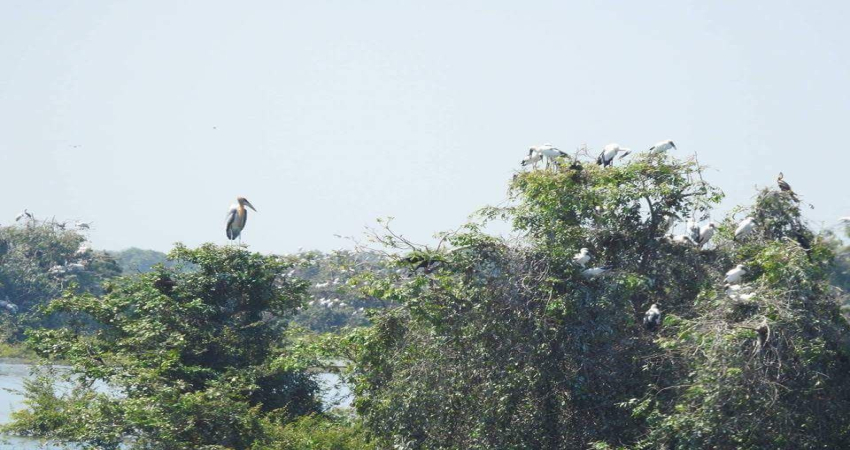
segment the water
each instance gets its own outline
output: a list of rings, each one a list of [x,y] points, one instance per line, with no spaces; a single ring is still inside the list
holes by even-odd
[[[9,391],[21,391],[23,387],[23,382],[30,374],[30,365],[0,361],[0,423],[7,423],[12,411],[23,408],[23,397],[17,392]],[[328,409],[335,407],[350,407],[352,399],[352,395],[349,387],[342,383],[338,375],[331,373],[318,373],[316,377],[322,389],[321,397],[323,405]],[[69,448],[42,442],[35,439],[0,436],[0,450],[65,450]]]

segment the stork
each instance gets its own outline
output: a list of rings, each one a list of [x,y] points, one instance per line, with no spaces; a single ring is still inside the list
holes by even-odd
[[[605,167],[612,165],[615,158],[618,154],[621,154],[620,159],[626,156],[632,151],[628,148],[625,148],[616,143],[610,143],[603,147],[603,149],[597,159],[597,164],[601,165]]]
[[[246,206],[256,212],[256,210],[246,198],[242,197],[237,197],[237,203],[232,205],[231,206],[227,215],[226,228],[226,235],[229,240],[241,239],[240,235],[246,224],[247,218],[247,213]]]
[[[747,217],[739,224],[735,231],[733,240],[744,237],[751,233],[755,227],[755,219],[751,217]]]
[[[742,264],[738,264],[735,268],[732,269],[727,272],[724,281],[728,284],[734,284],[739,282],[747,272]]]
[[[782,192],[786,192],[795,202],[799,202],[799,199],[796,194],[792,189],[790,185],[784,180],[784,175],[781,171],[777,177],[777,183],[779,187]]]
[[[675,145],[672,140],[666,140],[657,143],[648,150],[652,154],[659,154],[664,153],[668,150],[672,148],[673,149],[678,149]]]
[[[700,228],[699,237],[697,243],[701,249],[708,241],[709,241],[715,232],[717,226],[712,222],[711,222]]]
[[[538,163],[542,160],[543,156],[538,150],[536,146],[530,148],[528,154],[521,162],[521,166],[525,167],[530,165],[536,169]]]
[[[575,254],[573,258],[573,262],[579,265],[583,268],[585,267],[587,263],[591,260],[591,256],[587,248],[581,248],[579,252]]]
[[[15,221],[17,222],[24,218],[28,220],[34,220],[34,215],[26,210],[28,209],[24,209],[23,212],[20,213],[16,216]]]
[[[593,278],[603,274],[610,269],[606,267],[595,267],[587,269],[581,272],[581,275],[586,278]]]
[[[567,156],[567,154],[553,146],[551,143],[543,143],[545,144],[530,147],[529,154],[536,152],[546,158],[546,168],[550,167],[550,165],[557,168],[557,157]]]
[[[643,320],[643,324],[646,329],[650,331],[656,331],[661,324],[661,313],[656,304],[652,304],[650,308],[646,312]]]

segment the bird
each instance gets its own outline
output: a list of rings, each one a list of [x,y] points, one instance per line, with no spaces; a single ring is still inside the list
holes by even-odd
[[[85,264],[82,262],[77,262],[66,264],[66,267],[69,272],[76,272],[83,271],[85,268]]]
[[[79,256],[84,255],[90,251],[91,247],[85,243],[81,243],[77,250],[75,252],[75,256]]]
[[[16,216],[15,221],[17,222],[24,218],[28,220],[33,220],[34,218],[33,214],[27,211],[29,210],[25,209],[20,213]]]
[[[696,220],[692,218],[687,221],[687,230],[692,241],[695,243],[699,241],[700,231],[700,227]]]
[[[850,224],[850,216],[846,216],[838,219],[839,222],[846,224]]]
[[[546,158],[546,167],[550,167],[550,165],[557,168],[557,158],[563,156],[567,156],[567,154],[553,146],[551,143],[543,143],[545,144],[530,147],[529,154],[536,152]]]
[[[616,143],[610,143],[603,147],[603,149],[597,159],[597,164],[601,165],[605,167],[612,165],[615,158],[618,154],[622,154],[620,157],[621,159],[629,154],[632,151],[628,148],[625,148]]]
[[[735,231],[733,240],[744,237],[751,233],[755,227],[755,219],[751,217],[748,217],[741,221]]]
[[[656,331],[661,324],[661,313],[656,304],[652,304],[646,312],[643,320],[643,324],[646,329],[650,331]]]
[[[91,222],[87,222],[77,221],[75,223],[75,227],[78,229],[85,230],[89,230],[91,227]]]
[[[543,156],[537,149],[535,146],[529,149],[528,155],[521,161],[521,166],[525,167],[530,165],[534,168],[536,168],[538,163],[542,160]]]
[[[240,237],[242,231],[246,225],[247,217],[247,213],[246,206],[255,211],[256,213],[256,210],[250,202],[244,197],[237,197],[237,203],[232,205],[228,211],[226,225],[226,235],[229,240],[235,240]]]
[[[781,171],[777,177],[777,183],[779,187],[782,192],[786,192],[795,202],[799,202],[799,199],[796,194],[792,189],[790,185],[784,180],[784,175]]]
[[[672,242],[676,244],[693,245],[697,244],[696,243],[690,236],[686,235],[677,235],[672,238]]]
[[[606,267],[595,267],[591,268],[585,270],[581,272],[581,275],[586,278],[592,278],[601,275],[610,269]]]
[[[663,153],[670,149],[678,149],[675,145],[672,140],[666,140],[657,143],[648,150],[652,154],[656,154]]]
[[[585,267],[587,262],[591,261],[591,256],[587,248],[581,248],[579,252],[575,254],[573,258],[573,262],[579,265],[583,268]]]
[[[735,268],[732,269],[727,272],[724,281],[728,284],[734,284],[739,282],[747,272],[742,264],[738,264]]]
[[[18,306],[13,303],[12,304],[9,300],[7,296],[5,301],[0,299],[0,307],[4,308],[13,314],[16,314],[18,310]]]
[[[699,237],[697,243],[701,249],[711,238],[715,232],[717,226],[712,222],[711,222],[700,228]]]

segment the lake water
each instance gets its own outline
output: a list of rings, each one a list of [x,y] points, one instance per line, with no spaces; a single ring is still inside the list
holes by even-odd
[[[17,391],[23,390],[23,382],[30,374],[30,365],[8,362],[0,362],[0,423],[8,423],[10,412],[23,407],[22,402],[23,398]],[[320,373],[315,375],[322,389],[322,401],[326,408],[339,407],[347,407],[351,406],[352,396],[351,391],[340,379],[338,375],[331,373]],[[57,450],[70,448],[42,442],[38,440],[4,436],[0,435],[0,450]]]

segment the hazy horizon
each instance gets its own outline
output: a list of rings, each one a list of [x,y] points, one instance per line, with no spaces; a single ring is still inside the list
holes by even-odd
[[[110,251],[133,247],[166,251],[175,243],[225,242],[224,215],[239,194],[248,198],[259,210],[249,218],[243,241],[262,252],[294,252],[297,248],[327,250],[350,244],[333,235],[357,236],[378,217],[394,216],[396,229],[416,240],[459,226],[476,208],[505,201],[508,182],[530,145],[549,141],[568,153],[585,143],[594,150],[615,141],[638,152],[667,137],[678,144],[677,157],[698,153],[700,162],[711,167],[705,176],[728,195],[720,212],[751,200],[757,187],[773,186],[779,170],[803,198],[810,221],[828,226],[850,213],[848,197],[823,181],[841,182],[850,158],[839,145],[850,110],[848,43],[843,27],[849,4],[650,2],[630,4],[610,2],[545,2],[518,6],[505,2],[449,4],[349,3],[255,3],[91,2],[72,4],[30,1],[0,3],[0,57],[5,63],[0,85],[0,162],[6,169],[0,187],[10,194],[0,209],[0,224],[9,225],[24,207],[42,218],[93,221],[92,244]]]

